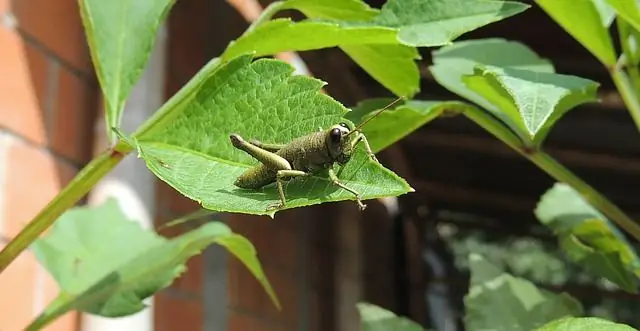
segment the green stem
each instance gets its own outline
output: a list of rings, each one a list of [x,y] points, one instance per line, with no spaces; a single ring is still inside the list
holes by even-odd
[[[251,24],[243,34],[243,36],[248,34],[264,23],[272,18],[276,13],[282,9],[281,7],[285,4],[283,1],[275,1],[267,6],[262,12],[256,21],[252,22]]]
[[[638,96],[630,82],[627,76],[622,70],[622,69],[617,66],[611,72],[611,76],[614,83],[618,91],[621,95],[623,100],[629,111],[633,119],[638,130],[640,131],[640,100]]]
[[[636,93],[640,93],[640,69],[638,65],[640,62],[637,52],[634,52],[630,42],[633,32],[633,28],[625,20],[618,18],[617,23],[619,38],[623,54],[626,61],[626,65],[630,78],[631,82],[635,89]]]
[[[530,149],[526,148],[519,138],[501,122],[485,111],[474,107],[467,107],[464,111],[465,116],[475,122],[510,147],[528,159],[541,169],[558,181],[566,183],[580,193],[583,198],[633,236],[640,241],[640,225],[627,216],[627,215],[604,196],[554,159],[549,155],[540,150]]]
[[[625,213],[598,191],[578,177],[549,155],[541,151],[527,156],[529,160],[557,180],[565,183],[569,185],[581,194],[585,200],[589,202],[592,206],[600,211],[607,216],[634,237],[640,240],[640,225],[627,216]]]
[[[18,234],[13,240],[8,243],[0,253],[0,273],[5,270],[8,265],[42,233],[53,224],[60,215],[80,200],[100,179],[120,162],[126,154],[118,150],[110,149],[101,154],[93,160],[77,174],[75,178],[24,228]]]
[[[220,58],[213,58],[194,75],[191,80],[190,80],[159,109],[148,119],[140,126],[132,136],[137,138],[142,136],[155,127],[161,122],[171,120],[172,116],[176,116],[180,114],[180,112],[172,111],[182,102],[186,99],[193,93],[198,90],[196,87],[204,82],[221,63]]]

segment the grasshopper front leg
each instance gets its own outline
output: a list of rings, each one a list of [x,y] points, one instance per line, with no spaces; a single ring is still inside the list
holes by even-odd
[[[348,187],[339,181],[339,180],[332,167],[328,171],[329,176],[334,185],[336,185],[350,192],[355,195],[356,199],[356,201],[361,211],[365,210],[366,206],[366,205],[362,203],[360,193]]]
[[[290,178],[304,176],[308,176],[309,174],[303,171],[293,170],[290,163],[282,157],[259,146],[275,149],[280,149],[282,146],[263,144],[256,141],[247,142],[240,136],[236,134],[229,135],[233,146],[247,153],[272,170],[276,172],[276,182],[281,202],[277,204],[268,206],[267,210],[278,209],[282,208],[286,202],[286,198],[284,193],[283,182],[286,178]]]
[[[356,138],[352,140],[351,147],[354,151],[358,143],[362,142],[364,145],[366,153],[370,156],[370,158],[376,162],[379,162],[376,157],[371,148],[365,135],[359,132],[358,132]]]

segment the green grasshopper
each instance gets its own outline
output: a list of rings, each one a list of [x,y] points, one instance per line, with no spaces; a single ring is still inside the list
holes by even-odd
[[[297,138],[286,144],[273,144],[265,143],[255,140],[245,141],[239,134],[231,134],[230,139],[233,146],[249,154],[262,163],[247,170],[237,178],[233,185],[241,188],[250,189],[258,189],[271,183],[276,182],[281,202],[268,206],[267,211],[284,207],[286,202],[282,183],[296,177],[310,176],[326,169],[333,184],[355,195],[356,201],[361,211],[365,209],[366,205],[362,203],[360,193],[340,182],[333,168],[336,162],[341,165],[348,163],[357,145],[362,142],[367,153],[372,160],[378,161],[370,147],[366,137],[360,130],[363,125],[403,98],[398,98],[352,130],[344,122],[332,126],[326,130],[322,130]]]

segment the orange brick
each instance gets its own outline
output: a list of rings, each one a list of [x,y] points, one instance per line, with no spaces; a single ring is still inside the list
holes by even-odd
[[[87,73],[93,76],[93,70],[79,12],[78,0],[59,0],[55,1],[45,0],[20,0],[13,3],[13,11],[18,20],[20,29],[33,37],[65,61],[69,63],[77,69]]]
[[[265,321],[259,319],[258,317],[232,311],[229,313],[228,326],[228,331],[273,331],[277,330],[281,331],[281,328],[274,328],[270,327],[269,323]]]
[[[203,308],[201,302],[197,301],[179,298],[175,298],[164,292],[160,292],[154,296],[154,331],[172,331],[181,330],[198,331],[202,330],[203,316]]]
[[[15,32],[0,28],[0,66],[0,112],[0,126],[7,128],[38,144],[44,144],[46,140],[45,128],[42,111],[38,97],[37,91],[42,91],[43,77],[43,60],[37,56],[26,46]]]
[[[0,276],[0,316],[0,330],[23,330],[31,321],[35,316],[36,312],[34,312],[33,307],[36,262],[35,257],[28,251],[24,251]]]
[[[5,235],[10,238],[14,236],[58,193],[60,189],[70,181],[76,173],[76,169],[58,161],[52,156],[41,150],[18,140],[12,139],[6,142],[6,177],[4,197],[4,204],[5,208],[4,215],[0,218],[5,220],[4,227],[6,231]]]
[[[51,147],[62,155],[80,163],[87,162],[91,154],[92,113],[96,106],[96,100],[97,92],[90,87],[86,82],[63,68],[60,68],[59,77],[58,94],[52,116],[51,135]]]

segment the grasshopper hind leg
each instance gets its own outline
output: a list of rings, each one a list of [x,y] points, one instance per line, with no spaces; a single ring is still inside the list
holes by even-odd
[[[287,160],[268,149],[274,150],[282,148],[282,145],[266,144],[256,141],[247,142],[240,136],[236,134],[231,134],[230,137],[233,146],[247,153],[259,161],[270,170],[276,172],[276,183],[280,199],[280,203],[268,206],[266,211],[282,208],[286,203],[286,198],[284,192],[283,181],[288,178],[304,176],[310,175],[303,171],[293,170],[291,165]],[[259,186],[271,180],[267,177],[264,182],[257,178],[251,178],[257,176],[262,176],[263,172],[255,172],[243,177],[243,181],[249,183]]]
[[[283,181],[287,178],[299,177],[304,176],[308,176],[309,174],[303,171],[295,170],[279,170],[277,173],[276,183],[278,191],[280,198],[280,203],[274,204],[267,207],[267,211],[283,208],[286,203],[286,198],[284,192]]]

